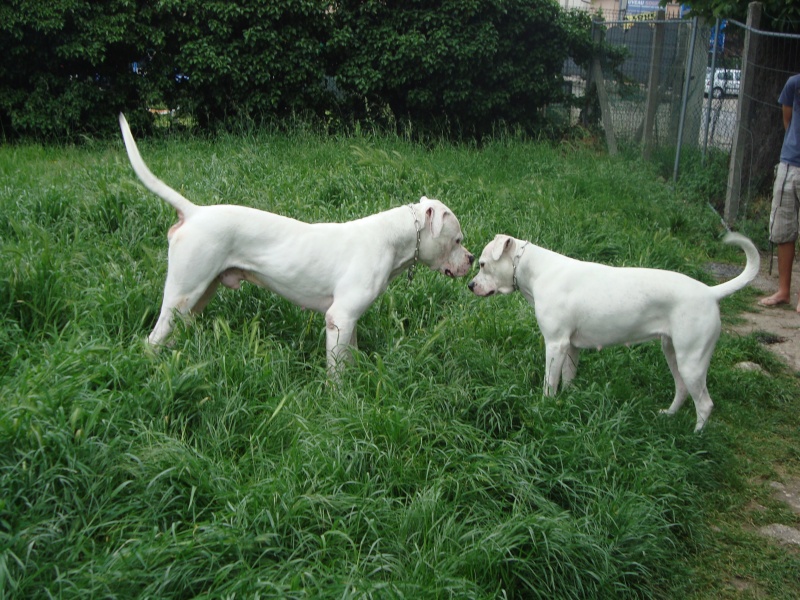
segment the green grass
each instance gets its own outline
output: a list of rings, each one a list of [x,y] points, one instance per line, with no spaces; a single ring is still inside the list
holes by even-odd
[[[173,211],[137,184],[120,143],[76,147],[0,146],[0,440],[0,598],[499,598],[732,598],[731,578],[745,579],[773,599],[800,595],[798,554],[766,543],[742,524],[768,518],[796,526],[799,519],[768,500],[764,479],[799,470],[798,383],[753,337],[722,336],[713,360],[708,384],[717,407],[704,433],[693,435],[694,411],[689,405],[673,420],[656,416],[672,399],[672,381],[657,343],[585,353],[575,387],[551,399],[540,395],[545,350],[532,311],[519,294],[480,300],[466,290],[467,279],[452,281],[421,268],[412,284],[399,277],[359,322],[360,351],[337,387],[325,380],[324,319],[255,288],[222,292],[192,325],[178,329],[173,347],[154,353],[143,343],[158,314],[166,265],[166,231],[174,221]],[[416,145],[388,137],[325,138],[300,134],[141,141],[141,151],[154,172],[199,204],[231,201],[311,221],[346,220],[416,200],[423,194],[441,199],[459,215],[469,248],[477,254],[496,233],[507,233],[576,257],[621,265],[643,265],[677,270],[710,282],[701,265],[710,258],[742,263],[741,252],[720,244],[721,224],[703,200],[684,197],[660,182],[654,170],[633,160],[608,158],[578,144],[545,145],[505,138],[484,146]],[[768,375],[733,370],[741,359],[761,363]],[[753,497],[768,508],[767,516],[749,509]]]

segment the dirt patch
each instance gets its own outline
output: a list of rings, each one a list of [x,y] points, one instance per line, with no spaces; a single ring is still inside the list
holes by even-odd
[[[752,306],[752,312],[744,312],[739,315],[745,322],[727,326],[726,330],[746,335],[756,332],[758,340],[786,363],[793,372],[800,373],[800,315],[796,311],[797,290],[800,286],[800,262],[796,260],[793,264],[793,301],[788,304],[770,308],[761,307],[755,301]],[[769,255],[762,254],[760,273],[750,285],[762,291],[767,295],[777,290],[777,260],[773,258],[772,274],[769,273]],[[732,278],[742,270],[732,265],[712,264],[708,266],[711,273],[722,281]]]
[[[761,535],[775,540],[784,544],[800,545],[800,531],[792,527],[776,523],[775,523],[759,528],[758,531]]]
[[[768,597],[759,586],[750,581],[736,577],[730,580],[729,585],[736,593],[748,593],[748,597],[759,599]]]
[[[795,513],[800,515],[800,478],[794,478],[788,477],[783,483],[777,482],[770,482],[768,486],[773,490],[772,497],[777,500],[785,504]]]
[[[744,335],[755,333],[758,340],[777,356],[784,361],[793,372],[800,375],[800,315],[796,310],[797,291],[800,286],[800,263],[796,260],[793,264],[792,284],[794,290],[790,304],[771,308],[761,307],[755,301],[752,306],[752,311],[744,312],[739,315],[744,321],[733,325],[726,325],[727,331]],[[766,483],[771,489],[771,497],[784,504],[794,512],[800,515],[800,478],[787,474],[782,482],[772,481]],[[800,546],[800,530],[780,523],[774,523],[759,528],[758,533],[764,537],[785,546],[792,547]],[[772,271],[770,275],[770,256],[762,254],[760,273],[750,285],[769,295],[777,289],[777,258],[773,258]],[[713,264],[708,266],[710,272],[721,281],[732,279],[740,272],[742,268],[721,264]],[[748,590],[746,581],[735,581],[731,583],[739,592]],[[757,511],[766,509],[754,501],[748,509]],[[741,368],[748,368],[746,364]]]

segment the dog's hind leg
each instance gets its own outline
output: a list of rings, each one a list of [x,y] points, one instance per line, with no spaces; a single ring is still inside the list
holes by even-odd
[[[698,395],[692,394],[694,401],[696,410],[697,422],[696,420],[695,432],[702,430],[710,415],[714,406],[707,389],[705,381],[703,381],[702,388],[698,391]]]
[[[220,283],[220,279],[214,279],[209,285],[203,294],[190,310],[194,314],[200,314],[214,296]]]
[[[148,339],[150,345],[163,345],[173,330],[176,313],[181,316],[186,316],[191,312],[200,313],[213,296],[220,282],[215,277],[209,281],[198,282],[187,290],[187,283],[182,281],[179,285],[168,273],[160,315],[155,326]]]
[[[696,413],[696,421],[695,432],[701,431],[707,421],[713,409],[713,402],[710,397],[707,387],[707,373],[716,340],[715,335],[709,340],[698,341],[695,337],[690,349],[676,347],[676,358],[679,371],[687,389],[694,402]]]
[[[691,373],[687,373],[685,367],[682,372],[696,409],[696,421],[695,432],[699,431],[703,428],[709,417],[713,409],[713,402],[710,397],[707,387],[706,380],[706,376],[707,362],[704,368],[701,364],[694,365],[691,369]]]
[[[661,340],[662,344],[662,349],[675,383],[675,395],[670,407],[659,411],[664,414],[674,415],[682,406],[688,395],[688,389],[683,379],[679,370],[673,343],[671,338],[667,336],[662,336]]]

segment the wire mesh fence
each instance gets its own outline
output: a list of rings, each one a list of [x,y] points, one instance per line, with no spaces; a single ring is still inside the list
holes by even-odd
[[[730,222],[748,211],[748,204],[761,195],[768,200],[775,167],[779,161],[781,147],[785,133],[781,108],[778,98],[788,78],[800,71],[800,35],[784,34],[758,30],[759,13],[752,11],[747,25],[732,20],[730,27],[741,32],[744,39],[744,52],[742,58],[742,78],[739,105],[736,121],[736,138],[732,150],[725,210],[726,220]]]
[[[713,28],[692,19],[667,19],[662,12],[657,19],[595,21],[594,25],[607,51],[599,57],[601,78],[593,77],[592,69],[582,69],[573,63],[565,64],[565,78],[573,83],[573,91],[587,100],[579,114],[573,114],[573,121],[590,120],[592,96],[585,93],[594,86],[602,87],[607,98],[602,123],[607,136],[611,133],[620,146],[649,147],[649,152],[679,158],[682,145],[699,150],[710,146],[729,151],[735,124],[737,92],[730,84],[720,94],[708,89],[710,45]],[[736,63],[734,55],[729,52],[724,61],[718,61],[720,74]]]

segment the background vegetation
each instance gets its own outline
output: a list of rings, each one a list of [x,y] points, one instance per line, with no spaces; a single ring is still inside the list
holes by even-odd
[[[222,292],[194,324],[177,332],[174,347],[154,353],[143,343],[157,316],[165,270],[166,238],[175,214],[136,182],[120,144],[89,142],[80,147],[0,146],[0,449],[0,598],[254,597],[575,598],[733,597],[731,579],[749,580],[771,598],[797,598],[800,569],[797,553],[775,551],[751,531],[767,521],[797,526],[797,517],[772,502],[760,481],[798,467],[798,382],[754,338],[723,334],[712,362],[708,385],[717,407],[702,435],[693,435],[694,411],[688,406],[672,420],[656,415],[672,398],[672,380],[657,343],[585,353],[575,387],[555,398],[541,398],[544,352],[533,314],[520,294],[480,300],[467,292],[466,279],[450,280],[422,269],[411,284],[400,277],[358,324],[361,351],[337,388],[328,384],[324,371],[324,319],[255,288]],[[674,269],[709,282],[702,265],[710,257],[742,264],[741,252],[720,245],[721,221],[690,188],[670,190],[646,164],[599,154],[588,139],[549,147],[501,135],[481,148],[443,144],[428,146],[363,133],[338,139],[300,130],[288,135],[266,134],[142,142],[142,152],[154,171],[198,203],[236,202],[312,221],[350,219],[428,196],[443,199],[459,216],[473,252],[502,231],[586,260]],[[761,364],[765,375],[732,368],[743,359]],[[729,312],[748,293],[723,302]],[[750,509],[754,497],[765,511]]]
[[[762,28],[774,31],[791,32],[800,31],[800,6],[793,0],[762,0]],[[736,19],[743,23],[747,20],[748,5],[752,2],[749,0],[697,0],[690,5],[695,13],[710,19],[718,17]]]
[[[47,139],[66,139],[112,131],[113,116],[122,109],[142,128],[152,122],[146,108],[177,109],[203,128],[283,119],[297,114],[341,127],[362,120],[468,136],[482,136],[500,121],[535,132],[543,127],[542,106],[564,99],[561,68],[567,56],[584,63],[590,52],[590,17],[584,13],[564,13],[553,0],[500,0],[384,2],[309,0],[238,0],[234,2],[115,0],[66,0],[44,3],[34,0],[8,0],[0,6],[0,133],[4,137],[32,136]]]

